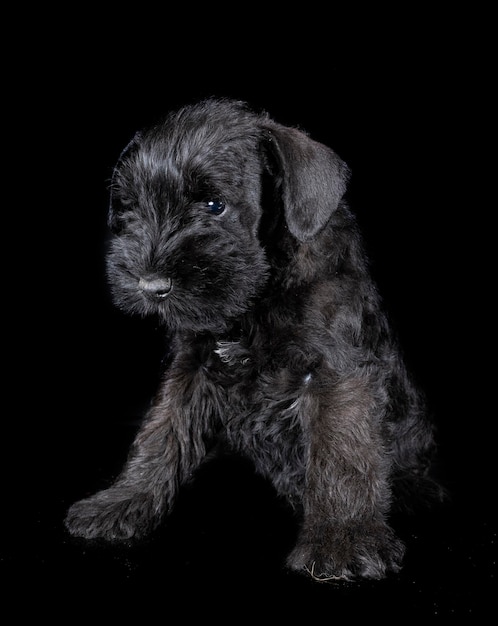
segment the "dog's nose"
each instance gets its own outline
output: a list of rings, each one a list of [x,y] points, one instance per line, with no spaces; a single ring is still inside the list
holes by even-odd
[[[150,279],[140,278],[138,286],[139,289],[152,298],[160,300],[165,298],[171,290],[172,286],[172,280],[169,278],[158,278]]]

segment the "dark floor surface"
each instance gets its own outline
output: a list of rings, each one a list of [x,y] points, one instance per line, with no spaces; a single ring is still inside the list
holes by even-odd
[[[67,506],[73,501],[102,486],[117,469],[136,425],[117,423],[96,433],[85,427],[67,429],[61,442],[44,443],[43,453],[52,456],[35,476],[33,500],[20,503],[16,516],[10,520],[0,556],[3,601],[14,604],[19,617],[36,609],[39,615],[60,616],[96,611],[126,618],[135,610],[151,615],[161,606],[167,614],[181,610],[183,622],[209,614],[216,622],[230,621],[234,605],[253,623],[264,606],[264,615],[310,622],[363,616],[404,621],[424,617],[460,616],[488,618],[496,609],[496,567],[497,519],[492,503],[459,473],[452,477],[460,485],[452,501],[441,509],[407,518],[396,518],[391,521],[408,546],[403,571],[380,581],[344,582],[318,582],[284,570],[284,557],[292,546],[297,527],[290,511],[279,501],[267,483],[253,474],[251,466],[238,459],[224,457],[205,466],[192,486],[184,489],[173,513],[153,536],[141,543],[113,546],[74,540],[66,535],[62,522]]]

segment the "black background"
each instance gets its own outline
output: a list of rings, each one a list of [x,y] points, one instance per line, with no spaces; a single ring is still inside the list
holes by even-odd
[[[485,614],[493,604],[496,584],[495,413],[491,372],[494,314],[491,268],[492,199],[486,193],[491,171],[491,87],[495,77],[486,15],[424,12],[400,14],[359,12],[353,20],[312,12],[267,16],[261,7],[240,8],[238,15],[189,7],[183,13],[159,5],[152,12],[107,18],[74,10],[71,15],[29,13],[11,25],[15,41],[5,58],[6,155],[4,260],[8,410],[5,415],[3,517],[5,524],[0,555],[5,600],[12,599],[17,612],[72,618],[86,611],[126,618],[138,611],[169,623],[192,619],[278,619],[333,620],[348,616],[392,618]],[[120,469],[140,419],[156,386],[163,348],[160,330],[150,322],[123,317],[111,304],[104,274],[109,176],[121,150],[135,132],[177,106],[211,95],[237,97],[266,110],[279,122],[300,127],[335,150],[353,169],[348,198],[362,226],[374,273],[414,375],[426,391],[437,425],[442,470],[453,499],[444,509],[414,519],[393,521],[409,547],[402,573],[379,582],[320,584],[284,571],[282,564],[296,534],[295,522],[269,486],[241,461],[225,459],[206,467],[192,487],[184,490],[173,513],[155,535],[142,544],[118,547],[86,544],[68,539],[61,525],[66,509],[74,501],[106,485]]]

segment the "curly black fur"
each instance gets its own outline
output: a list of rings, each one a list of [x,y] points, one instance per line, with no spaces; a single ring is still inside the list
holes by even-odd
[[[129,314],[157,315],[171,335],[172,358],[156,397],[134,441],[127,463],[111,487],[71,506],[65,522],[71,534],[88,538],[123,539],[142,536],[156,527],[171,508],[181,485],[190,478],[218,441],[252,460],[257,471],[271,481],[277,492],[288,499],[303,518],[297,544],[287,558],[287,567],[320,578],[383,577],[387,571],[398,571],[405,548],[388,524],[388,514],[405,493],[427,493],[437,499],[444,493],[429,473],[435,446],[432,425],[426,414],[423,397],[410,380],[371,276],[356,222],[344,199],[349,169],[331,149],[312,140],[305,132],[282,125],[236,101],[209,99],[173,112],[154,127],[137,134],[123,152],[113,174],[109,220],[112,236],[108,258],[108,276],[115,304]]]

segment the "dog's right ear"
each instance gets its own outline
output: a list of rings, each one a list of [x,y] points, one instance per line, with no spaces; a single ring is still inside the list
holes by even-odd
[[[323,228],[338,205],[345,192],[349,174],[349,168],[330,148],[313,140],[302,131],[289,127],[275,124],[268,128],[269,144],[276,158],[282,181],[282,196],[287,226],[289,230],[298,240],[303,242],[312,239]]]
[[[113,170],[110,183],[110,201],[108,213],[108,225],[112,232],[116,232],[120,227],[120,220],[123,210],[123,206],[119,198],[119,192],[124,185],[124,172],[126,163],[138,149],[142,135],[142,132],[137,132],[131,140],[122,151]]]

